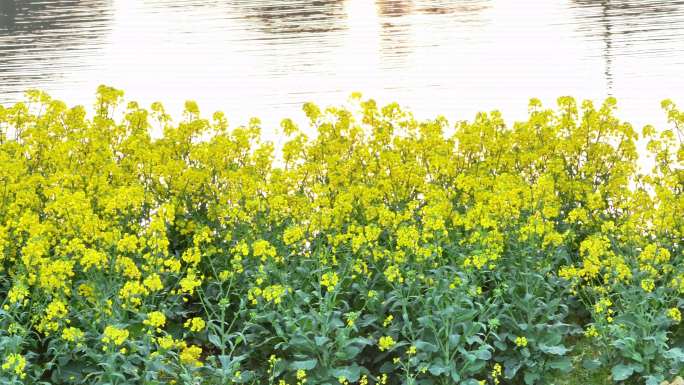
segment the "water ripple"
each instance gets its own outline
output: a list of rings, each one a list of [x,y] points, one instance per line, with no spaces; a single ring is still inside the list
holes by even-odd
[[[661,97],[684,98],[684,1],[619,0],[287,0],[0,0],[0,104],[20,100],[25,89],[38,87],[76,103],[90,103],[96,85],[106,83],[125,89],[131,97],[147,103],[163,98],[177,110],[185,98],[194,98],[209,110],[221,109],[240,122],[252,115],[282,117],[300,114],[299,104],[312,99],[325,103],[341,103],[355,89],[384,101],[398,100],[425,116],[446,113],[462,119],[483,108],[525,111],[526,100],[532,96],[552,101],[557,95],[572,94],[585,99],[614,95],[637,114],[655,114]]]

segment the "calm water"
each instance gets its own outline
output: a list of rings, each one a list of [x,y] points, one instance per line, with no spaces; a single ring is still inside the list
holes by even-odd
[[[221,0],[0,0],[0,103],[7,104],[19,100],[26,88],[41,88],[74,104],[91,104],[95,88],[102,82],[125,90],[128,98],[147,104],[161,99],[170,111],[178,114],[185,99],[196,99],[205,113],[223,109],[233,124],[243,124],[249,116],[261,116],[268,133],[282,117],[302,118],[301,103],[311,100],[324,104],[342,104],[353,90],[383,102],[396,101],[411,108],[419,118],[442,114],[451,119],[470,119],[477,110],[499,108],[510,118],[524,117],[528,99],[535,96],[550,104],[561,94],[600,100],[609,94],[617,97],[623,116],[638,124],[663,121],[658,102],[668,96],[684,106],[684,1],[640,0]]]

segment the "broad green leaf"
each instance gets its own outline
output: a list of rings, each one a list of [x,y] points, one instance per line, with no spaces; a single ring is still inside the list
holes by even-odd
[[[415,344],[417,350],[427,352],[436,352],[439,350],[437,346],[431,343],[425,341],[419,340],[414,343],[414,346]]]
[[[209,334],[208,337],[209,342],[210,342],[215,346],[219,348],[221,348],[223,345],[219,336],[215,334]]]
[[[540,350],[548,354],[559,355],[564,355],[568,352],[571,350],[562,345],[550,346],[545,345],[540,343],[539,348]]]
[[[662,375],[657,375],[653,376],[647,376],[645,377],[646,381],[646,385],[657,385],[661,384],[664,380],[664,376]]]
[[[680,348],[673,348],[663,353],[664,357],[672,360],[680,362],[684,362],[684,351]]]
[[[459,373],[457,369],[453,367],[450,370],[450,376],[454,383],[458,383],[458,382],[460,379],[461,378]]]
[[[611,371],[613,380],[617,381],[621,381],[626,379],[630,377],[634,372],[634,367],[631,365],[627,365],[619,364],[612,367]]]
[[[428,369],[430,373],[436,376],[439,376],[444,373],[448,371],[449,369],[448,367],[440,364],[432,364]]]
[[[557,369],[563,372],[568,372],[572,370],[572,363],[570,359],[566,357],[562,357],[564,358],[559,358],[551,361],[548,363],[549,367],[554,368],[552,369]]]
[[[524,376],[524,380],[525,384],[529,385],[533,385],[536,381],[540,379],[540,377],[539,373],[531,371],[525,371]]]
[[[593,370],[599,368],[602,364],[600,360],[596,359],[589,359],[585,358],[582,363],[582,367],[589,370]]]
[[[317,359],[313,358],[315,359],[297,361],[293,361],[290,365],[291,368],[295,370],[303,369],[304,370],[310,370],[317,366]]]
[[[460,342],[461,336],[458,334],[452,334],[450,335],[449,336],[449,343],[452,348],[454,348],[458,346]]]
[[[315,336],[314,339],[317,346],[322,346],[327,342],[329,341],[329,338],[325,336]]]
[[[360,367],[356,365],[352,365],[354,366],[349,366],[337,368],[333,369],[331,372],[336,378],[343,377],[352,383],[358,381],[360,374]]]
[[[492,356],[491,351],[485,348],[481,348],[475,352],[476,357],[481,360],[485,360],[486,361],[491,359]]]

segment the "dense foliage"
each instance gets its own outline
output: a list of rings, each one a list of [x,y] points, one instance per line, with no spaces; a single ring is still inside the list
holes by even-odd
[[[100,86],[92,118],[83,107],[70,108],[38,91],[29,92],[27,102],[0,108],[0,379],[3,384],[407,384],[560,384],[569,372],[582,376],[584,383],[657,383],[683,373],[684,242],[684,115],[669,101],[663,102],[671,129],[644,128],[642,135],[613,116],[616,100],[608,99],[599,107],[562,96],[555,110],[543,108],[538,100],[530,101],[528,120],[507,126],[498,112],[482,113],[451,128],[445,118],[419,122],[394,104],[381,107],[354,94],[352,109],[303,106],[316,135],[309,137],[290,120],[282,121],[282,135],[289,140],[279,149],[261,139],[258,119],[231,131],[222,113],[205,120],[191,101],[177,124],[155,102],[149,111],[132,102],[124,108],[122,91]],[[649,163],[648,172],[639,173],[639,165]]]

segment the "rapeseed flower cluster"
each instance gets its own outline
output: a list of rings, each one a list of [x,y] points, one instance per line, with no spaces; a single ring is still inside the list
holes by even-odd
[[[161,328],[163,328],[166,322],[166,317],[163,312],[158,311],[154,311],[147,314],[147,318],[142,323],[149,326],[153,329],[156,329],[157,332],[161,332]]]
[[[684,144],[684,116],[670,100],[663,103],[671,129],[646,127],[640,132],[614,116],[615,100],[610,97],[600,106],[563,96],[555,109],[544,108],[538,100],[531,100],[528,119],[508,126],[496,110],[450,126],[444,116],[420,122],[396,104],[380,106],[355,94],[349,108],[303,106],[311,127],[302,129],[286,118],[277,145],[262,139],[259,119],[231,129],[222,112],[205,118],[195,103],[187,102],[182,118],[174,122],[159,102],[146,109],[134,102],[124,103],[121,90],[99,87],[92,117],[83,106],[71,107],[38,91],[29,91],[26,102],[0,108],[0,353],[4,356],[0,381],[75,383],[99,382],[200,383],[429,383],[521,382],[546,383],[583,354],[567,345],[578,341],[604,355],[598,361],[621,376],[623,367],[645,368],[631,375],[650,379],[682,369],[677,353],[684,334],[680,311],[684,289]],[[63,362],[74,370],[58,370],[46,362]],[[270,355],[279,356],[278,363],[267,365]],[[644,336],[659,336],[652,346]]]
[[[205,322],[202,318],[198,317],[195,317],[188,320],[184,323],[184,327],[193,332],[198,332],[202,331],[205,327]]]
[[[378,342],[379,349],[380,351],[384,351],[389,349],[393,347],[396,343],[394,339],[390,336],[384,336],[380,338]]]
[[[114,326],[107,326],[104,331],[101,339],[104,344],[112,344],[116,346],[119,346],[125,343],[129,336],[129,331],[125,329],[121,329]]]
[[[25,369],[26,365],[26,360],[21,354],[12,353],[5,358],[4,362],[1,367],[3,371],[7,371],[16,376],[22,379],[26,377]]]

